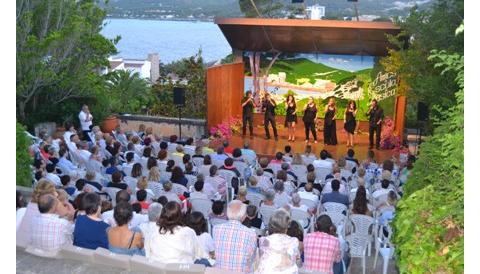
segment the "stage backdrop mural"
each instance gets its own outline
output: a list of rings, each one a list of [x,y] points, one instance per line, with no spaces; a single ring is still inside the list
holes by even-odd
[[[357,120],[367,121],[366,113],[371,99],[376,98],[384,111],[385,115],[393,118],[396,93],[396,75],[382,71],[376,57],[368,56],[340,55],[314,54],[297,54],[288,56],[280,56],[274,63],[266,76],[264,71],[272,59],[272,57],[262,57],[261,68],[264,76],[260,80],[260,91],[254,96],[257,102],[263,100],[264,90],[268,91],[277,103],[276,114],[285,116],[285,100],[288,94],[294,94],[297,104],[297,114],[303,117],[303,107],[308,102],[308,97],[313,96],[319,110],[319,117],[323,117],[323,110],[331,96],[336,97],[338,113],[344,113],[348,100],[355,100],[358,109]],[[250,72],[250,68],[246,66],[245,85],[245,91],[253,90],[253,80]],[[255,112],[261,112],[260,108],[256,108]],[[342,120],[343,116],[336,118]]]

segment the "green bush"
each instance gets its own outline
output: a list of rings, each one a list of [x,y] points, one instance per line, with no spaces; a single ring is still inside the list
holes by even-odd
[[[23,186],[31,186],[32,178],[31,173],[30,166],[32,159],[29,154],[28,149],[31,144],[31,140],[29,138],[25,133],[25,127],[17,122],[16,125],[16,184]]]

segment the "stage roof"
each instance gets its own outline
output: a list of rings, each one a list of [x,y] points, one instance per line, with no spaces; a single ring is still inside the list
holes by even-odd
[[[390,22],[339,21],[335,20],[318,20],[243,18],[216,18],[215,22],[221,30],[232,48],[236,50],[260,52],[306,53],[348,54],[357,55],[386,56],[388,47],[394,47],[387,42],[386,34],[397,35],[401,29]]]

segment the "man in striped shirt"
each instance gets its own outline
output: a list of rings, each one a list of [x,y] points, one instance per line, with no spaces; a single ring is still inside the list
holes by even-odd
[[[61,218],[56,214],[54,213],[58,202],[58,199],[54,196],[50,194],[41,195],[38,201],[38,207],[41,214],[33,219],[32,228],[32,244],[34,247],[42,249],[46,251],[52,251],[59,250],[63,244],[71,243],[73,228],[73,224],[66,220]]]
[[[325,273],[333,273],[333,264],[341,261],[341,255],[340,242],[337,237],[333,236],[335,228],[329,216],[327,215],[322,215],[317,220],[316,224],[317,230],[316,232],[307,234],[304,239],[304,269],[311,271],[315,271]]]
[[[227,210],[228,222],[214,226],[213,231],[213,236],[215,248],[216,261],[215,267],[234,271],[251,273],[253,271],[252,267],[255,255],[257,244],[257,237],[254,231],[242,225],[242,221],[246,218],[246,205],[238,200],[233,200],[228,206]]]

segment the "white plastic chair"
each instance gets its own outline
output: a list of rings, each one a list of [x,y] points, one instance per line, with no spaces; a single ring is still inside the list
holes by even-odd
[[[173,161],[174,159],[175,165],[176,166],[182,167],[183,165],[183,157],[177,155],[172,155],[171,158]]]
[[[308,165],[313,163],[314,160],[316,160],[316,157],[312,156],[307,156],[302,154],[301,157],[302,160],[305,166],[309,166]]]
[[[293,173],[297,176],[297,182],[301,183],[306,182],[307,182],[307,169],[305,165],[291,165],[291,169]]]
[[[301,205],[305,205],[310,209],[315,209],[317,206],[315,202],[309,199],[303,199],[305,198],[301,199],[300,203]]]
[[[203,158],[197,157],[193,157],[192,160],[193,165],[198,168],[201,168],[199,167],[203,166],[204,160]]]
[[[354,258],[361,258],[362,272],[364,274],[365,274],[366,268],[366,252],[368,241],[368,239],[364,236],[353,234],[346,236],[346,239],[349,244],[350,251],[350,255],[353,261]],[[352,264],[352,262],[349,263]],[[351,269],[350,267],[349,270]]]
[[[116,203],[116,195],[119,191],[123,190],[122,189],[114,187],[105,187],[104,190],[110,197],[111,198],[112,206],[115,207]]]
[[[338,213],[342,214],[347,211],[347,206],[344,205],[344,204],[332,202],[325,202],[327,203],[323,203],[323,207],[327,213]]]
[[[207,219],[211,210],[212,205],[212,201],[211,201],[207,199],[198,198],[189,199],[189,200],[192,206],[192,211],[197,211],[202,213],[206,219]]]
[[[249,168],[248,166],[245,162],[239,161],[234,161],[233,164],[240,173],[242,178],[245,178],[245,170]]]
[[[327,168],[323,168],[319,167],[321,168],[315,168],[315,173],[316,179],[321,181],[321,183],[325,183],[325,179],[327,175],[331,174],[332,170],[333,169]]]
[[[299,208],[291,207],[290,210],[292,220],[299,222],[305,231],[312,231],[313,229],[312,223],[313,223],[312,219],[309,213]]]
[[[379,251],[383,259],[383,274],[386,274],[387,272],[389,260],[392,258],[395,251],[395,247],[391,244],[390,239],[392,235],[392,231],[389,225],[385,225],[380,227],[380,235],[376,237],[375,242],[375,252],[374,263],[373,267],[376,268],[376,266],[378,255]],[[387,229],[388,235],[386,238],[383,232],[383,228]]]
[[[251,205],[255,205],[257,208],[257,210],[260,206],[261,201],[265,198],[264,195],[258,193],[254,193],[248,192],[246,196],[246,199],[249,200]]]
[[[266,227],[267,225],[268,227],[269,220],[270,218],[276,210],[277,209],[273,206],[267,206],[261,205],[259,209],[259,212],[261,216],[262,221]]]
[[[186,192],[189,192],[189,190],[184,186],[180,184],[174,183],[173,182],[172,187],[173,192],[174,192],[178,195],[183,195],[185,191]]]
[[[267,168],[273,169],[271,170],[275,173],[273,174],[277,174],[278,171],[281,170],[281,164],[275,163],[272,163],[268,164]]]
[[[370,257],[371,251],[371,243],[372,239],[374,222],[374,218],[366,215],[360,214],[352,214],[349,218],[352,228],[353,234],[364,237],[368,240],[368,254]]]

